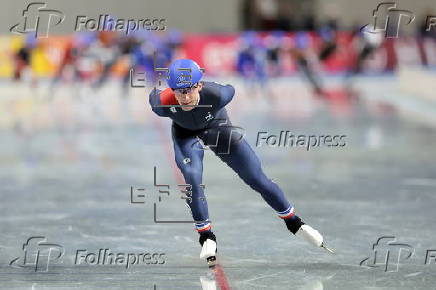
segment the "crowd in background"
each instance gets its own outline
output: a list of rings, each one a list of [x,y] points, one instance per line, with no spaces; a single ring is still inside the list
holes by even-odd
[[[305,14],[294,21],[282,12],[289,10],[290,1],[268,0],[266,1],[243,1],[242,14],[244,32],[234,35],[235,51],[232,60],[232,72],[247,78],[255,79],[261,82],[266,78],[286,75],[290,71],[288,62],[292,62],[293,70],[302,72],[312,85],[315,92],[321,92],[321,86],[317,80],[319,65],[316,69],[311,65],[314,61],[326,64],[331,58],[342,57],[342,69],[351,74],[361,73],[364,62],[386,41],[382,33],[361,32],[360,27],[346,29],[340,28],[337,19],[332,18],[322,22],[309,14]],[[175,58],[192,57],[203,66],[205,56],[187,55],[185,48],[189,38],[180,31],[170,30],[162,32],[135,31],[128,34],[111,31],[89,32],[82,32],[69,36],[56,54],[55,69],[49,75],[53,84],[65,81],[81,82],[85,81],[98,88],[114,75],[127,87],[131,79],[131,69],[137,72],[144,72],[147,80],[155,81],[158,76],[155,69],[165,67]],[[13,80],[18,81],[25,79],[37,80],[32,71],[34,58],[41,54],[41,50],[52,52],[50,40],[41,41],[30,34],[22,38],[21,44],[13,51]],[[425,30],[425,25],[421,25],[417,34],[421,38],[435,39],[434,31],[429,32]],[[422,48],[422,64],[426,64],[428,58]]]

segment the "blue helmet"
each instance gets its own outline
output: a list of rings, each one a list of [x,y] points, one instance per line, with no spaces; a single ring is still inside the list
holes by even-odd
[[[190,59],[179,59],[172,62],[169,68],[168,75],[166,80],[169,87],[173,89],[186,88],[191,87],[200,81],[203,75],[203,73],[200,68],[198,64],[194,61]]]

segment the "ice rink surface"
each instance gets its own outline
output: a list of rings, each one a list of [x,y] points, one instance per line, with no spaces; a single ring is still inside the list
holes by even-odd
[[[265,171],[283,190],[303,219],[324,234],[325,240],[337,253],[332,255],[311,246],[291,235],[272,209],[211,152],[205,154],[203,179],[214,231],[218,240],[220,267],[212,272],[199,257],[200,247],[192,223],[158,223],[154,221],[185,221],[191,218],[178,189],[178,174],[174,167],[169,120],[152,115],[144,90],[136,89],[127,96],[117,87],[106,87],[98,91],[65,86],[56,89],[2,86],[0,126],[0,181],[2,194],[0,228],[0,287],[4,289],[238,289],[436,289],[436,235],[434,230],[436,195],[436,129],[430,123],[400,114],[395,105],[379,101],[386,94],[395,95],[395,78],[361,80],[356,86],[356,96],[349,98],[333,87],[328,101],[314,100],[300,81],[277,81],[271,90],[247,89],[241,81],[235,83],[236,95],[228,110],[233,124],[244,128],[247,140],[260,157]],[[283,130],[306,135],[346,135],[344,147],[289,148],[266,146],[256,147],[257,134],[261,131],[277,135]],[[118,264],[109,265],[96,257],[105,250],[131,259],[129,265],[121,257]],[[159,193],[154,184],[154,166],[157,183],[170,185],[170,195]],[[138,253],[162,254],[158,260],[139,261]]]

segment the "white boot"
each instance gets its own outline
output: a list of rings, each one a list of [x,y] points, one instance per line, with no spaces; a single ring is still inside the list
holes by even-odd
[[[201,284],[202,288],[202,290],[217,290],[217,284],[215,279],[211,277],[205,277],[201,276],[200,279]]]
[[[207,239],[203,244],[202,249],[200,254],[200,258],[203,259],[205,258],[209,267],[212,267],[216,265],[216,258],[217,246],[216,242],[210,239]]]
[[[203,244],[200,256],[201,259],[206,258],[206,259],[212,256],[215,256],[216,254],[217,247],[216,242],[210,239],[207,239]]]
[[[206,259],[209,267],[212,267],[216,265],[216,259],[217,247],[216,238],[214,234],[209,231],[205,233],[201,233],[200,236],[199,242],[202,247],[202,249],[200,253],[200,258],[202,259]]]
[[[324,244],[323,237],[319,232],[310,226],[306,224],[303,224],[296,233],[295,235],[300,237],[302,238],[311,244],[317,247],[321,247],[325,249],[329,252],[334,253],[331,249],[327,248]]]
[[[306,224],[305,224],[300,227],[300,229],[296,232],[296,236],[298,236],[302,238],[311,244],[317,247],[320,247],[323,243],[323,238],[321,234],[316,230]]]

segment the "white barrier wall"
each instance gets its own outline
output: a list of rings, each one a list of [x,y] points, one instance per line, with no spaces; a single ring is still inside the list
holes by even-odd
[[[426,70],[421,67],[400,67],[398,74],[399,78],[399,88],[402,93],[427,101],[432,102],[436,107],[436,71],[432,71]]]

